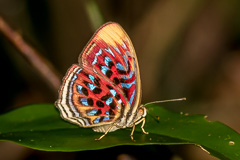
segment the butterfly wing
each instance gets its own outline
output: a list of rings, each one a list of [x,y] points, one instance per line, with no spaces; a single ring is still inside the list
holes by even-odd
[[[123,93],[128,100],[131,106],[138,106],[140,102],[141,98],[141,88],[140,75],[139,70],[138,63],[135,51],[131,41],[127,34],[122,28],[121,26],[116,23],[110,22],[102,26],[94,35],[86,47],[83,52],[79,57],[79,63],[88,68],[91,68],[99,74],[109,81],[113,82]]]
[[[107,124],[111,123],[117,119],[121,116],[126,104],[127,104],[127,100],[121,94],[116,87],[112,86],[111,83],[107,81],[102,77],[91,70],[87,68],[78,66],[79,65],[73,65],[68,71],[65,77],[61,88],[59,94],[59,98],[56,103],[56,105],[59,109],[63,118],[71,122],[79,125],[83,127],[92,127],[97,126],[103,124]]]
[[[122,28],[116,23],[107,23],[98,29],[82,53],[79,58],[79,65],[73,65],[68,71],[65,77],[61,88],[59,92],[59,98],[56,103],[56,105],[59,109],[63,118],[71,122],[84,127],[91,127],[111,124],[116,121],[125,125],[127,122],[132,120],[135,112],[140,103],[141,91],[139,69],[136,55],[132,44],[128,36]]]

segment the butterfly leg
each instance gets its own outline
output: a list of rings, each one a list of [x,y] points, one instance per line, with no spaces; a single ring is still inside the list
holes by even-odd
[[[145,118],[143,118],[137,122],[134,123],[133,126],[130,136],[132,141],[136,141],[133,139],[133,134],[135,130],[135,125],[137,125],[142,122],[141,128],[144,134],[148,134],[149,133],[145,131],[144,128],[145,122]]]
[[[143,127],[144,127],[145,123],[145,118],[142,118],[142,119],[135,123],[135,125],[137,125],[142,122],[141,128],[144,134],[148,134],[149,133],[145,131]]]
[[[135,130],[135,124],[133,124],[133,127],[130,135],[131,139],[131,140],[135,142],[134,137],[133,139],[133,134]]]
[[[110,131],[112,127],[116,125],[114,122],[106,131],[103,135],[96,139],[94,140],[100,140]]]
[[[145,118],[142,118],[141,122],[142,120],[142,123],[141,128],[144,134],[149,134],[149,133],[145,131],[143,127],[144,127],[145,123]]]

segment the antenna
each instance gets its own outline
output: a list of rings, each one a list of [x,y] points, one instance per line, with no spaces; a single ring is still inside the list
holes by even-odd
[[[143,105],[145,106],[150,104],[161,103],[169,102],[176,101],[181,101],[186,100],[185,96],[184,98],[172,99],[168,100],[156,101],[150,102]]]

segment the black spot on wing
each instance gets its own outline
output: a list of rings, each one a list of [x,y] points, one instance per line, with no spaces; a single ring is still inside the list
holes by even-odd
[[[83,71],[82,72],[87,78],[89,74]]]
[[[102,114],[102,113],[101,109],[98,109],[97,113],[95,115],[97,116],[101,114]]]
[[[100,80],[98,77],[96,78],[94,78],[94,82],[99,88],[101,86],[99,82]]]
[[[110,117],[115,115],[114,111],[111,109],[109,109],[109,113]]]
[[[111,94],[106,94],[106,95],[101,97],[101,100],[106,101],[107,99],[111,97]]]
[[[120,99],[120,95],[117,93],[115,96],[115,97],[118,101]]]
[[[116,77],[115,78],[114,76],[113,81],[117,86],[120,82],[119,79]]]
[[[126,97],[128,97],[128,89],[124,87],[122,89]]]
[[[99,122],[102,122],[104,118],[104,116],[101,116],[100,120],[99,118]]]
[[[81,90],[84,95],[87,96],[89,95],[88,91],[84,86]]]
[[[114,66],[114,64],[111,60],[108,64],[108,66],[111,70],[112,66]]]
[[[108,89],[113,89],[113,87],[107,84],[106,87],[107,85]]]
[[[87,87],[89,82],[88,82],[84,80],[83,82],[86,87]]]
[[[103,102],[98,100],[96,103],[97,106],[103,108],[104,107],[104,103]]]
[[[126,79],[121,78],[120,81],[122,83],[126,83],[127,82]]]
[[[109,105],[111,109],[115,110],[116,106],[116,103],[115,102],[111,102],[113,103],[109,103],[111,104]]]
[[[109,79],[112,75],[113,73],[111,70],[107,70],[106,75]]]
[[[80,85],[76,85],[76,89],[78,91],[78,93],[80,93],[80,94],[84,94],[85,96],[88,96],[89,93],[88,93],[88,90],[86,88]],[[80,86],[80,87],[79,86]],[[79,87],[79,88],[78,87]]]
[[[93,89],[93,93],[96,94],[100,94],[102,91],[102,89],[97,87]]]
[[[125,74],[123,75],[127,74],[127,71],[122,71],[124,70],[117,69],[117,72],[120,74]]]
[[[88,98],[87,101],[89,106],[93,106],[93,102],[94,103],[92,98]]]

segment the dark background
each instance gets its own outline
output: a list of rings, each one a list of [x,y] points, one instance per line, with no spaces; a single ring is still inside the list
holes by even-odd
[[[208,119],[221,121],[240,133],[239,115],[240,111],[240,10],[240,0],[234,0],[150,0],[146,1],[134,0],[98,0],[94,1],[80,0],[71,0],[67,1],[59,0],[0,0],[0,15],[23,36],[26,41],[36,49],[53,64],[62,76],[73,63],[77,63],[78,55],[87,43],[96,29],[102,24],[109,21],[115,21],[122,25],[131,38],[136,50],[140,66],[142,85],[142,103],[158,100],[187,97],[187,101],[183,103],[169,103],[163,105],[171,110],[187,112],[191,114],[199,113],[208,115]],[[0,32],[1,99],[0,114],[25,105],[36,103],[53,103],[57,98],[57,93],[22,56],[8,40]],[[80,159],[84,157],[95,160],[100,158],[125,160],[129,159],[165,159],[178,160],[185,159],[189,160],[214,159],[198,148],[190,145],[178,146],[122,146],[102,150],[67,153],[43,152],[30,149],[8,142],[0,142],[0,156],[5,159],[29,160],[36,159]]]

